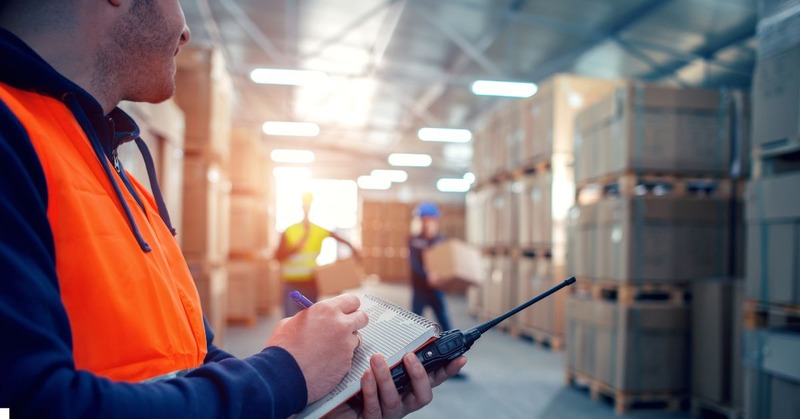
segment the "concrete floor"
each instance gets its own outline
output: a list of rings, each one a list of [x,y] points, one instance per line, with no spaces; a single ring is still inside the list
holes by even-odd
[[[449,381],[434,389],[434,400],[430,405],[407,417],[415,419],[454,417],[469,418],[515,418],[524,419],[545,418],[594,419],[636,417],[632,416],[615,416],[611,404],[591,401],[586,391],[564,387],[564,353],[551,352],[498,330],[489,332],[480,339],[467,354],[469,359],[464,371],[469,377],[465,381]],[[257,352],[262,348],[279,317],[278,313],[261,317],[255,327],[229,327],[225,339],[224,349],[237,356],[243,357]],[[401,306],[410,307],[410,289],[404,286],[375,283],[366,284],[363,291],[391,301]],[[448,309],[455,327],[464,330],[474,325],[475,321],[467,314],[466,299],[458,297],[448,297]],[[690,418],[689,414],[681,415],[648,414],[647,419],[677,419]]]

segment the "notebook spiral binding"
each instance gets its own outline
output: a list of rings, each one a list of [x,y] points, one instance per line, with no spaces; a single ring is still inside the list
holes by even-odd
[[[441,326],[435,322],[412,312],[393,303],[372,295],[366,294],[363,297],[372,301],[379,305],[383,306],[396,313],[402,317],[427,327],[434,328],[436,336],[441,334],[442,330]]]

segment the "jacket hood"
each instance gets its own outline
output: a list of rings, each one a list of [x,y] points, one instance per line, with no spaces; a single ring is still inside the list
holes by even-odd
[[[155,170],[152,158],[143,141],[139,140],[140,131],[138,126],[128,114],[116,107],[106,115],[98,101],[82,88],[62,75],[19,38],[7,30],[0,28],[0,60],[11,65],[0,66],[0,81],[14,87],[54,98],[64,103],[70,109],[85,132],[112,185],[129,221],[131,229],[143,251],[150,251],[149,245],[144,241],[118,184],[109,165],[109,161],[113,161],[124,184],[140,205],[143,206],[141,199],[133,189],[124,170],[119,166],[113,151],[122,143],[135,140],[143,155],[154,197],[161,217],[171,231],[175,234],[155,177]]]

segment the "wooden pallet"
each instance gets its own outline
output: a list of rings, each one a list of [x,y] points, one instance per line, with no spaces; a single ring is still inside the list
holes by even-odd
[[[687,287],[683,285],[675,284],[634,284],[620,283],[616,281],[594,281],[589,286],[591,289],[591,296],[593,300],[615,301],[621,305],[630,305],[640,302],[658,302],[670,304],[682,304],[686,302],[688,294]]]
[[[732,407],[727,405],[714,402],[703,398],[693,397],[691,400],[690,409],[692,417],[700,419],[743,419],[743,413],[741,409]]]
[[[619,415],[624,415],[632,413],[650,411],[656,411],[674,413],[680,412],[686,409],[687,399],[687,395],[680,393],[660,393],[656,392],[650,393],[629,393],[614,389],[610,386],[596,381],[592,386],[590,394],[593,400],[607,400],[611,402],[614,407],[615,413]]]
[[[591,377],[587,374],[573,369],[567,369],[565,380],[568,386],[584,389],[588,389],[591,399],[597,401],[609,401],[614,408],[616,414],[621,415],[656,411],[661,412],[677,413],[686,410],[688,399],[686,395],[682,393],[660,392],[630,393],[615,389],[611,386]]]
[[[628,172],[622,172],[607,175],[599,178],[580,182],[576,190],[579,201],[583,202],[608,196],[621,196],[625,197],[642,196],[657,196],[691,198],[720,198],[741,197],[744,193],[744,182],[735,180],[715,177],[677,174],[640,174]]]
[[[559,335],[540,330],[522,325],[513,325],[509,330],[509,334],[529,341],[536,346],[544,348],[556,352],[562,352],[565,348],[565,340],[563,335]]]
[[[744,327],[751,330],[771,327],[794,328],[800,329],[800,306],[768,304],[753,300],[747,300],[744,306]]]

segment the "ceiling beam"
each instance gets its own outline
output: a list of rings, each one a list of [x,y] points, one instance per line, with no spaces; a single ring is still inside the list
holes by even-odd
[[[379,4],[356,18],[345,26],[338,32],[332,36],[320,42],[311,52],[303,54],[299,54],[298,61],[319,56],[323,52],[332,45],[338,43],[348,35],[374,18],[389,7],[399,0],[390,0],[388,1],[379,3]]]
[[[671,47],[650,43],[638,42],[642,47],[670,55],[673,60],[670,64],[662,66],[649,73],[642,76],[645,80],[658,80],[670,74],[674,74],[684,67],[699,60],[707,64],[744,77],[750,77],[752,72],[740,67],[725,63],[715,59],[716,54],[722,50],[749,42],[756,34],[756,26],[755,15],[752,18],[725,36],[713,42],[707,43],[695,51],[678,51]],[[637,44],[637,40],[631,43]]]
[[[220,2],[236,21],[245,31],[274,62],[276,65],[289,67],[292,63],[258,27],[236,3],[230,0],[219,0]]]
[[[631,27],[660,8],[674,0],[650,0],[616,20],[606,30],[592,34],[590,39],[583,41],[576,47],[571,50],[544,63],[532,66],[536,69],[529,74],[528,79],[536,82],[540,82],[555,74],[568,70],[579,57]],[[495,106],[498,99],[488,100],[486,105],[480,107],[467,116],[468,120],[478,120],[480,116]]]
[[[426,111],[446,92],[446,86],[451,84],[456,75],[462,73],[470,62],[470,56],[466,54],[460,54],[447,69],[444,77],[441,77],[438,82],[433,84],[420,95],[414,105],[414,109],[418,111]],[[476,44],[475,48],[483,54],[494,42],[502,31],[508,28],[504,25],[498,23],[493,30],[483,35]],[[524,6],[525,0],[514,0],[507,6],[506,10],[513,13],[519,10]]]
[[[430,24],[430,26],[439,32],[456,45],[468,56],[475,62],[481,66],[491,77],[506,78],[506,72],[497,66],[485,56],[483,51],[473,46],[472,41],[468,40],[456,30],[435,19],[417,6],[413,6],[413,10],[417,13],[417,15]]]

